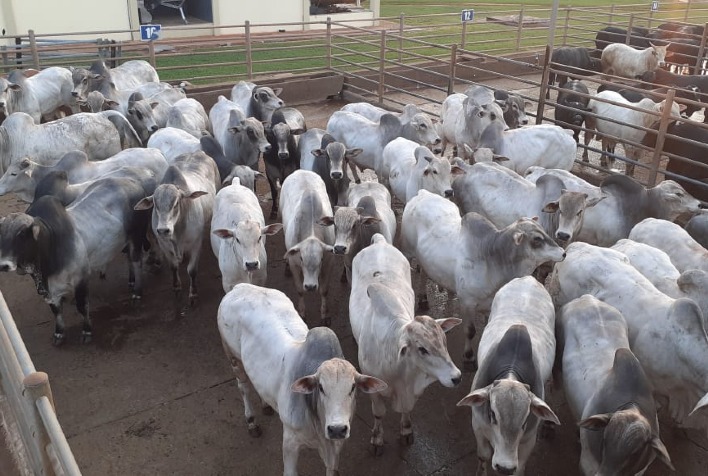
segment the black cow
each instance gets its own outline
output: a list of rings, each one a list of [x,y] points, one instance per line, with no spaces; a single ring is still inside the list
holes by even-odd
[[[281,107],[273,113],[270,126],[266,126],[266,138],[271,145],[270,149],[263,154],[266,176],[270,186],[272,199],[271,218],[277,217],[278,211],[278,182],[282,183],[292,172],[300,168],[300,158],[295,137],[307,131],[304,117],[300,111],[291,107]]]
[[[708,214],[704,213],[694,215],[686,224],[685,228],[689,235],[702,246],[708,249]]]
[[[595,41],[596,49],[601,52],[607,46],[612,43],[626,43],[627,34],[627,30],[622,28],[611,26],[609,26],[604,28],[597,33]],[[649,47],[651,41],[648,37],[649,33],[648,29],[641,27],[632,27],[630,35],[629,45],[638,49],[644,49]]]
[[[579,137],[580,131],[585,121],[586,115],[588,111],[589,93],[587,86],[580,81],[576,80],[570,80],[560,86],[557,99],[557,105],[554,112],[555,122],[562,127],[572,129],[576,143],[579,142]]]
[[[704,75],[679,75],[660,69],[644,73],[641,79],[646,82],[673,88],[677,88],[677,94],[680,89],[689,91],[688,97],[694,100],[705,103],[708,102],[708,76]],[[698,107],[688,106],[685,114],[689,115],[699,109]],[[708,114],[705,114],[704,123],[708,123]],[[695,94],[696,99],[691,98],[691,93]]]
[[[601,71],[601,63],[599,59],[592,57],[588,48],[576,47],[561,47],[553,51],[551,61],[557,64],[552,67],[562,72],[566,72],[584,76],[591,76],[596,74]],[[553,86],[557,79],[559,85],[563,85],[568,80],[567,76],[550,72],[548,80],[549,86]],[[550,89],[547,91],[546,98],[550,98]]]
[[[701,41],[699,40],[680,38],[673,38],[668,45],[666,59],[668,63],[684,66],[688,66],[689,74],[696,74],[696,65],[698,61],[698,57],[700,50]]]

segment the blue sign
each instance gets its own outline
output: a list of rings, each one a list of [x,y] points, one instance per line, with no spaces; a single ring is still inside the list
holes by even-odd
[[[474,10],[472,9],[461,10],[461,21],[464,22],[470,22],[474,20]]]
[[[161,29],[161,24],[145,24],[140,26],[140,30],[141,40],[148,41],[157,40],[159,37]]]
[[[651,2],[651,11],[653,12],[657,12],[659,9],[659,1],[657,0],[655,0]]]

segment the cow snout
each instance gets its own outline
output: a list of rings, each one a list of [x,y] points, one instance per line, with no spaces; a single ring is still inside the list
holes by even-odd
[[[433,143],[436,145],[441,144],[441,138],[437,137]]]
[[[335,254],[339,255],[343,255],[346,254],[347,248],[347,246],[339,245],[335,245],[333,249],[334,253]]]
[[[288,158],[289,156],[288,152],[279,152],[278,155],[279,159],[284,160]]]
[[[330,177],[334,180],[338,180],[342,179],[344,173],[336,171],[338,172],[332,172],[330,173]]]
[[[0,265],[0,272],[7,272],[11,271],[10,267],[11,266],[7,264],[4,264]]]
[[[566,242],[570,239],[570,235],[568,233],[559,231],[556,234],[556,238],[561,241]]]
[[[248,271],[254,271],[259,269],[259,263],[260,262],[256,261],[245,262],[245,266],[247,270]]]
[[[529,121],[528,119],[524,119],[520,121],[522,125],[528,125]]]
[[[76,91],[72,91],[71,95],[74,97],[79,97],[79,93]]]
[[[311,292],[317,290],[317,284],[305,284],[304,287],[305,290]]]
[[[281,100],[278,101],[278,106],[281,107],[285,106],[284,105],[284,102]]]
[[[562,258],[565,259],[566,258],[566,254],[568,253],[565,252],[562,254]]]
[[[349,429],[348,425],[327,425],[327,435],[329,439],[343,439],[347,438]]]
[[[270,151],[272,148],[273,147],[269,144],[264,146],[263,147],[263,151],[266,152]]]
[[[154,125],[150,127],[150,131],[154,132],[158,130],[158,126],[156,125]]]
[[[499,474],[506,475],[510,476],[515,474],[516,470],[516,467],[507,467],[496,464],[494,466],[494,470],[498,472]]]
[[[0,108],[4,108],[5,106],[5,102],[0,102]]]
[[[454,193],[453,189],[448,189],[444,191],[444,196],[447,198],[453,197]]]
[[[159,228],[155,231],[157,231],[158,235],[163,236],[168,236],[170,233],[170,229],[168,228]]]
[[[702,202],[700,203],[699,203],[698,207],[701,209],[706,209],[708,208],[708,204]]]
[[[461,375],[460,377],[456,377],[451,379],[452,382],[454,386],[456,386],[460,384],[461,380]]]

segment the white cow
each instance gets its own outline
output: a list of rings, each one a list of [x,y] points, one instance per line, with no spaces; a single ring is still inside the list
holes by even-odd
[[[642,364],[655,389],[655,394],[668,400],[668,410],[675,421],[682,425],[706,428],[705,418],[687,418],[692,414],[708,406],[708,368],[705,364],[708,360],[708,337],[706,333],[706,321],[699,307],[690,299],[673,299],[658,290],[632,266],[625,255],[615,250],[593,246],[585,243],[575,242],[568,247],[566,260],[557,264],[549,283],[549,289],[555,298],[557,305],[563,305],[585,294],[590,294],[620,311],[627,322],[631,348]]]
[[[473,211],[487,217],[496,227],[505,227],[522,217],[538,216],[540,223],[548,235],[566,244],[573,239],[582,226],[585,210],[594,206],[604,197],[588,198],[587,194],[565,190],[563,181],[555,176],[550,175],[540,178],[536,183],[532,183],[511,170],[496,163],[476,163],[468,168],[466,174],[453,182],[455,200],[464,214]]]
[[[397,138],[387,144],[383,151],[381,165],[381,169],[376,171],[379,179],[382,183],[388,183],[393,193],[401,202],[406,203],[422,189],[450,198],[453,194],[451,183],[454,176],[465,174],[464,170],[457,166],[451,166],[449,161],[444,158],[436,157],[427,147],[421,146],[416,142],[403,138]]]
[[[212,250],[219,264],[224,292],[229,292],[237,283],[247,282],[261,286],[265,286],[267,275],[267,258],[265,244],[265,237],[275,234],[282,228],[282,224],[276,223],[266,226],[261,206],[254,192],[241,184],[237,177],[232,184],[221,189],[216,195],[211,225],[211,242]]]
[[[675,223],[665,220],[653,218],[646,218],[633,227],[629,235],[630,239],[650,245],[663,251],[668,255],[672,263],[681,273],[693,269],[697,269],[708,272],[708,251],[689,235],[687,231]]]
[[[498,474],[523,476],[526,464],[535,444],[539,424],[542,419],[559,425],[560,421],[544,400],[546,382],[550,380],[555,354],[556,343],[554,334],[555,312],[551,298],[546,289],[531,276],[515,279],[501,287],[494,298],[489,319],[480,340],[478,354],[480,367],[475,375],[470,393],[458,402],[458,406],[470,406],[472,410],[472,427],[476,438],[479,463],[478,475]]]
[[[282,185],[280,197],[280,209],[285,237],[285,246],[287,250],[285,257],[292,274],[299,297],[297,308],[301,316],[305,315],[304,291],[319,291],[321,299],[320,316],[323,324],[327,325],[331,322],[327,300],[331,270],[333,263],[333,246],[335,239],[333,227],[321,226],[319,223],[323,217],[331,217],[333,214],[324,182],[316,173],[304,170],[297,170],[287,177]]]
[[[660,46],[651,45],[647,48],[640,50],[635,49],[631,46],[623,43],[611,43],[604,48],[602,52],[601,59],[602,72],[606,74],[621,76],[632,79],[640,78],[645,72],[655,70],[664,64],[668,45]]]
[[[475,152],[474,159],[479,162],[491,162],[496,155],[510,159],[499,163],[513,170],[519,174],[523,174],[530,166],[539,166],[567,170],[572,168],[575,161],[577,145],[574,140],[572,130],[564,129],[557,125],[543,124],[523,127],[515,129],[505,130],[503,124],[495,123],[485,129],[479,143],[480,150]]]
[[[388,388],[379,394],[372,394],[372,409],[374,417],[371,444],[375,454],[380,455],[383,451],[383,419],[386,412],[385,399],[389,399],[395,412],[401,413],[400,438],[402,444],[410,445],[414,441],[410,415],[416,402],[427,386],[436,381],[447,387],[453,387],[460,383],[461,373],[452,361],[448,353],[445,333],[461,323],[460,319],[452,318],[435,320],[428,316],[414,316],[415,298],[411,284],[410,267],[406,257],[379,233],[372,238],[372,243],[356,256],[353,263],[353,275],[349,314],[354,338],[358,345],[359,364],[363,372],[388,382]]]
[[[681,273],[674,265],[667,254],[659,248],[629,239],[622,239],[610,248],[621,252],[626,255],[632,265],[660,291],[668,296],[676,299],[684,297],[691,299],[697,303],[704,315],[708,315],[708,272],[700,269],[688,269]]]
[[[262,122],[254,117],[250,117],[243,111],[239,105],[229,100],[223,96],[219,96],[216,102],[209,112],[209,120],[211,124],[214,137],[220,145],[226,158],[235,165],[246,165],[258,171],[258,161],[261,154],[269,150],[271,146],[266,138]]]
[[[339,342],[333,331],[320,327],[309,330],[294,308],[292,302],[280,291],[242,283],[237,285],[223,298],[218,311],[217,322],[224,349],[236,375],[245,410],[245,415],[250,434],[256,437],[261,435],[260,428],[255,421],[252,398],[259,396],[265,405],[278,412],[283,426],[283,476],[297,476],[299,449],[303,446],[317,449],[326,467],[326,476],[337,476],[339,463],[339,455],[344,443],[350,434],[351,421],[355,411],[355,388],[367,393],[375,393],[386,389],[386,383],[376,378],[360,374],[343,356]]]
[[[179,156],[170,165],[153,195],[145,198],[136,205],[135,210],[152,209],[152,229],[161,250],[168,262],[172,271],[176,303],[178,305],[182,287],[178,269],[186,256],[188,260],[187,270],[189,277],[189,305],[193,307],[198,299],[196,281],[197,271],[205,228],[209,226],[212,216],[216,192],[220,184],[217,166],[209,156],[202,151]]]
[[[484,217],[475,213],[468,213],[461,218],[458,207],[450,201],[422,189],[415,198],[407,203],[403,213],[401,228],[402,250],[406,256],[416,258],[422,269],[420,283],[423,287],[419,293],[422,305],[426,305],[425,282],[426,275],[443,288],[457,293],[460,303],[461,313],[468,319],[467,337],[464,356],[468,366],[475,366],[475,361],[472,346],[472,339],[476,333],[473,321],[481,314],[489,310],[493,296],[500,287],[514,278],[529,275],[542,263],[563,260],[564,252],[543,230],[537,222],[528,218],[523,218],[502,229],[498,229]]]
[[[659,428],[651,383],[639,362],[630,349],[627,325],[622,315],[614,308],[591,295],[585,295],[563,306],[556,321],[559,352],[562,356],[563,380],[566,397],[572,414],[580,427],[581,456],[580,467],[585,476],[612,474],[642,474],[656,457],[674,471],[667,451],[659,436]]]
[[[168,161],[171,162],[177,157],[183,154],[196,152],[202,150],[199,139],[181,129],[170,127],[157,130],[154,134],[151,135],[147,143],[147,147],[155,148],[160,150]]]
[[[60,117],[58,110],[62,105],[78,113],[78,107],[71,94],[72,86],[71,72],[67,68],[59,67],[49,67],[28,78],[19,70],[12,73],[8,79],[0,78],[0,111],[7,116],[15,112],[24,112],[30,115],[37,125],[42,118],[49,121]]]
[[[429,116],[422,113],[414,115],[407,123],[392,114],[385,114],[377,121],[372,121],[358,114],[345,111],[336,111],[330,118],[327,125],[327,131],[338,141],[343,143],[349,148],[361,148],[362,152],[357,156],[352,158],[349,163],[353,175],[357,183],[360,181],[355,165],[362,169],[368,169],[377,170],[377,165],[382,159],[383,150],[386,145],[397,137],[402,137],[416,142],[421,145],[428,144],[438,145],[441,141]]]
[[[231,90],[231,100],[239,106],[247,117],[254,117],[258,120],[264,122],[270,122],[273,112],[286,104],[278,97],[282,92],[282,88],[273,89],[266,86],[258,86],[254,83],[239,81]]]
[[[671,180],[665,180],[650,188],[645,187],[629,177],[622,175],[612,175],[603,180],[600,189],[607,197],[585,213],[583,224],[575,240],[582,241],[600,246],[611,246],[620,239],[628,237],[633,227],[643,219],[650,217],[672,221],[685,213],[697,213],[700,209],[700,202],[689,194],[678,184]]]
[[[37,125],[27,113],[18,112],[9,116],[0,127],[0,173],[4,173],[12,163],[28,157],[36,162],[44,164],[51,163],[64,153],[76,150],[80,150],[86,153],[90,160],[101,160],[116,154],[122,150],[120,133],[111,120],[105,117],[88,113],[80,113],[47,123]]]
[[[208,116],[201,103],[194,99],[190,98],[184,98],[176,102],[168,109],[167,114],[166,127],[174,127],[178,129],[182,129],[198,139],[202,136],[210,133],[211,129]]]
[[[583,193],[587,194],[589,198],[598,198],[602,196],[601,188],[590,183],[569,171],[560,169],[547,168],[539,166],[531,166],[522,174],[526,180],[536,183],[539,178],[544,175],[552,175],[557,177],[563,181],[564,188],[569,191]]]
[[[653,123],[658,121],[665,105],[665,100],[657,103],[647,97],[636,103],[631,103],[616,91],[602,91],[594,96],[589,102],[588,108],[599,117],[587,116],[586,123],[588,129],[595,129],[602,134],[602,143],[603,151],[613,152],[617,143],[623,143],[625,150],[625,154],[628,159],[638,162],[641,158],[644,149],[639,146],[646,134],[645,128],[650,128]],[[674,102],[671,113],[676,119],[680,117],[679,104]],[[634,168],[634,163],[627,162],[625,169],[627,175],[632,176]],[[586,147],[594,135],[586,131],[585,138]],[[603,152],[601,159],[601,166],[607,166],[606,156]],[[583,160],[587,161],[587,148],[583,155]],[[631,106],[645,111],[630,109],[624,106]],[[619,104],[618,106],[604,101],[611,101]]]

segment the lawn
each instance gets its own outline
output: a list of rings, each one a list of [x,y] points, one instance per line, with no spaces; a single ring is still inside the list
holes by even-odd
[[[506,0],[502,2],[477,3],[466,0],[381,0],[381,18],[388,18],[391,30],[387,44],[387,59],[400,59],[406,62],[417,61],[416,55],[448,57],[450,44],[462,44],[463,32],[466,48],[489,54],[504,54],[519,50],[541,50],[547,42],[548,26],[542,26],[517,28],[484,21],[488,15],[518,15],[523,5],[525,17],[549,18],[551,0]],[[684,20],[686,4],[675,2],[660,2],[660,12],[650,14],[649,1],[639,3],[635,0],[573,0],[561,1],[556,32],[556,43],[591,46],[596,31],[610,21],[626,25],[629,20],[629,13],[635,13],[634,24],[646,26],[650,23],[655,26],[667,18]],[[177,54],[162,54],[156,58],[161,77],[167,80],[189,80],[197,84],[231,81],[248,77],[247,54],[245,45],[218,46],[214,44],[204,47],[180,48]],[[326,70],[327,63],[325,35],[313,35],[304,37],[291,36],[289,40],[263,39],[253,43],[251,68],[253,76],[277,73],[300,73]],[[365,34],[360,31],[335,29],[332,40],[334,59],[331,63],[339,70],[359,69],[361,64],[372,69],[377,68],[380,51],[380,32]],[[694,23],[704,23],[708,18],[708,10],[693,4],[688,20]],[[460,10],[471,7],[475,9],[476,20],[468,24],[464,30],[460,20]],[[402,17],[404,24],[403,38],[397,36],[397,27]],[[594,7],[584,11],[574,10],[579,7]],[[403,52],[396,51],[401,45]]]

